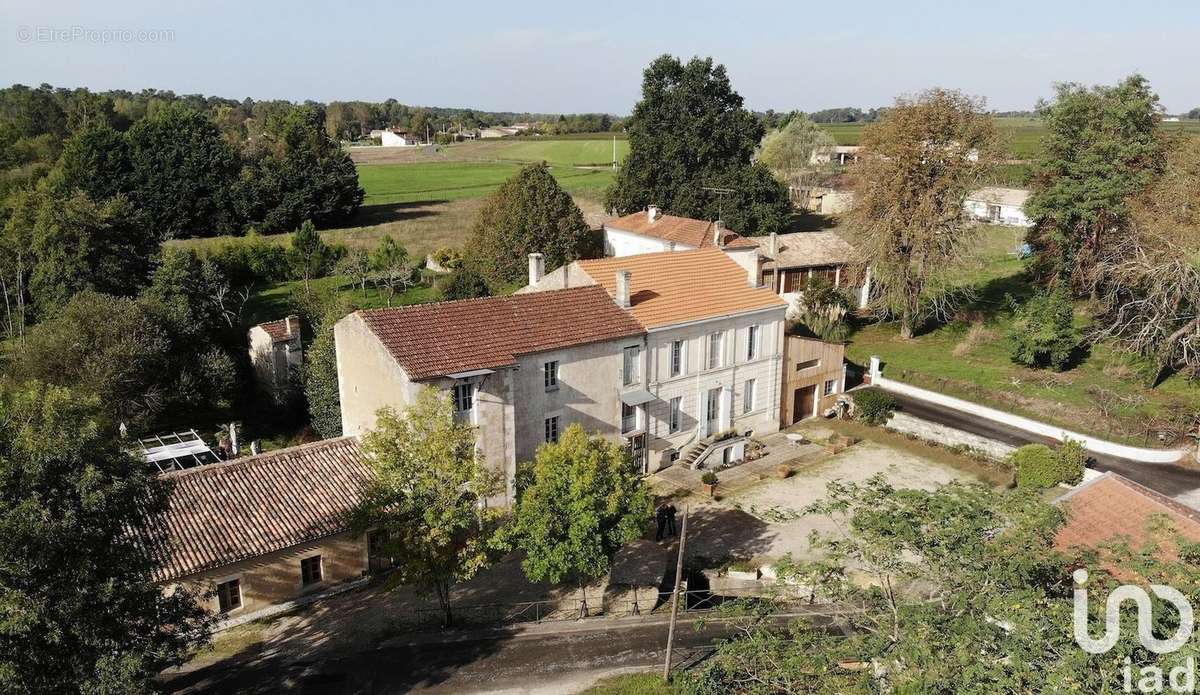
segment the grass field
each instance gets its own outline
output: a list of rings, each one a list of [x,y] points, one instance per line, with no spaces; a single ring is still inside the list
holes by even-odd
[[[936,327],[910,340],[901,340],[895,323],[867,324],[853,333],[847,348],[847,359],[865,365],[874,354],[885,362],[887,376],[1082,432],[1137,445],[1153,442],[1147,438],[1146,423],[1176,408],[1200,408],[1200,386],[1176,375],[1154,389],[1148,388],[1136,362],[1104,345],[1096,345],[1076,366],[1062,373],[1024,368],[1011,362],[1008,336],[1013,318],[1006,297],[1010,295],[1020,300],[1034,291],[1023,273],[1023,262],[1011,253],[1022,239],[1023,229],[985,226],[978,253],[963,278],[963,283],[977,288],[977,297],[956,321]],[[1105,389],[1120,398],[1120,405],[1107,415],[1096,411],[1095,389]],[[1077,306],[1080,328],[1088,323],[1086,304]]]
[[[462,200],[486,196],[519,170],[521,164],[447,161],[432,161],[407,164],[371,164],[358,166],[359,182],[366,192],[364,205]],[[612,180],[612,171],[607,169],[585,169],[566,166],[554,166],[551,171],[563,188],[573,195],[597,200]]]
[[[1013,159],[1033,159],[1038,153],[1041,139],[1045,134],[1045,129],[1038,119],[1013,117],[995,118]],[[821,126],[834,137],[839,145],[858,145],[865,123],[840,123],[838,124],[825,124]],[[1168,132],[1192,136],[1200,136],[1200,121],[1164,122],[1161,127]]]

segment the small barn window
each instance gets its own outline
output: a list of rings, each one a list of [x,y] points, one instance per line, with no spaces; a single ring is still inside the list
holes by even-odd
[[[301,560],[301,571],[302,585],[309,585],[322,581],[322,564],[320,555],[316,555]]]
[[[237,609],[242,606],[242,599],[240,585],[240,579],[235,578],[217,585],[218,608],[220,613],[226,613]]]

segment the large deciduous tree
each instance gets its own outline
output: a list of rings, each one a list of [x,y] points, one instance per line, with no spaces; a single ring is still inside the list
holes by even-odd
[[[723,218],[730,228],[745,234],[765,234],[782,231],[792,211],[786,188],[772,177],[765,166],[752,164],[753,155],[764,134],[764,127],[756,116],[743,107],[742,97],[733,90],[724,67],[709,59],[694,58],[685,64],[673,56],[663,55],[653,61],[644,72],[641,100],[625,123],[631,149],[605,199],[607,208],[624,215],[654,204],[673,214],[702,219]],[[705,188],[731,189],[733,194],[721,194]]]
[[[838,617],[840,631],[798,621],[785,633],[764,614],[742,617],[745,635],[725,643],[696,672],[685,677],[684,692],[912,693],[1121,692],[1125,658],[1130,657],[1135,675],[1142,665],[1154,664],[1166,671],[1197,655],[1194,642],[1170,655],[1154,655],[1141,646],[1135,630],[1124,629],[1112,652],[1095,656],[1080,649],[1073,635],[1072,569],[1085,566],[1089,572],[1091,626],[1103,625],[1105,591],[1120,583],[1104,571],[1116,566],[1149,582],[1170,584],[1190,596],[1198,587],[1193,547],[1158,521],[1152,523],[1144,553],[1116,543],[1097,552],[1058,551],[1054,541],[1065,516],[1060,508],[1045,503],[1029,490],[1006,492],[979,485],[952,484],[933,491],[894,489],[880,475],[863,483],[831,482],[827,497],[804,511],[829,517],[831,532],[813,532],[813,548],[823,558],[818,562],[782,563],[775,568],[785,583],[804,583],[806,595],[856,608]],[[1175,630],[1170,611],[1155,612],[1155,634],[1171,634]],[[1156,550],[1182,547],[1178,561]]]
[[[347,220],[360,206],[365,193],[358,183],[357,172],[348,152],[326,134],[324,126],[325,114],[319,107],[305,105],[289,111],[271,138],[264,138],[250,155],[237,188],[237,206],[242,219],[265,233],[293,229],[306,220],[311,220],[320,227]]]
[[[1035,224],[1027,238],[1035,253],[1031,269],[1042,281],[1068,283],[1075,292],[1095,291],[1099,279],[1093,271],[1110,244],[1117,243],[1127,220],[1129,197],[1144,188],[1161,169],[1164,158],[1164,135],[1157,129],[1162,109],[1146,78],[1135,74],[1113,86],[1088,87],[1072,83],[1057,85],[1055,100],[1039,106],[1039,114],[1048,131],[1031,182],[1031,195],[1024,208]]]
[[[500,478],[483,465],[475,448],[475,429],[455,421],[452,405],[445,394],[426,387],[403,414],[385,408],[379,412],[375,429],[364,437],[363,447],[376,474],[351,518],[355,533],[380,533],[382,553],[395,558],[398,580],[435,593],[447,626],[451,623],[450,585],[469,578],[490,562],[490,542],[499,512],[486,506],[485,501],[501,491]]]
[[[613,555],[625,544],[639,537],[652,515],[652,496],[624,447],[598,436],[589,436],[579,424],[571,424],[556,443],[548,443],[539,447],[529,473],[528,486],[519,491],[513,522],[504,530],[509,543],[527,554],[521,566],[529,580],[558,583],[567,580],[577,581],[582,586],[608,572]]]
[[[179,104],[171,104],[134,125],[126,134],[132,170],[130,196],[145,228],[155,230],[162,239],[190,236],[209,236],[237,231],[239,227],[234,214],[232,192],[240,167],[239,155],[222,137],[216,125],[203,115]]]
[[[181,663],[195,645],[207,638],[209,620],[197,606],[195,594],[182,590],[165,591],[154,581],[151,555],[132,529],[153,527],[165,506],[164,486],[146,470],[146,464],[123,451],[93,415],[95,401],[75,398],[67,390],[34,383],[18,387],[0,383],[0,559],[0,691],[15,693],[142,693],[152,690],[152,678],[163,668]]]
[[[762,142],[758,160],[781,175],[788,183],[802,183],[803,174],[817,169],[823,158],[827,165],[836,148],[836,142],[825,130],[802,115],[796,115],[791,118],[783,128],[768,133]]]
[[[1183,370],[1192,375],[1200,374],[1200,140],[1191,139],[1181,142],[1170,152],[1163,175],[1134,200],[1126,233],[1109,242],[1099,264],[1102,319],[1096,322],[1097,337],[1113,339],[1118,347],[1148,358],[1155,366],[1154,383],[1174,370]]]
[[[982,102],[956,91],[933,89],[912,98],[899,98],[880,120],[865,127],[861,140],[862,153],[851,169],[855,184],[855,203],[849,215],[849,226],[862,262],[870,268],[873,285],[873,306],[879,314],[899,318],[901,335],[910,338],[929,317],[945,317],[955,300],[949,282],[973,235],[962,208],[966,196],[984,182],[1001,156],[997,131]]]
[[[547,267],[554,268],[585,256],[594,244],[590,230],[581,212],[568,193],[562,190],[546,165],[542,163],[527,165],[498,188],[485,202],[473,226],[464,250],[464,264],[484,279],[494,292],[525,279],[527,271],[527,255],[534,252],[543,253]]]

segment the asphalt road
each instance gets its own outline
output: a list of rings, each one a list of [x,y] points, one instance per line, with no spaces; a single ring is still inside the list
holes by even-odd
[[[1093,468],[1102,472],[1112,471],[1156,491],[1194,506],[1200,496],[1200,471],[1172,464],[1147,463],[1108,455],[1092,454],[1095,461]],[[1020,446],[1031,443],[1054,443],[1049,439],[980,417],[951,410],[910,396],[889,392],[895,397],[902,411],[919,418],[965,431],[1014,446]]]
[[[631,624],[559,634],[502,635],[444,643],[408,644],[401,638],[381,643],[375,650],[316,660],[284,664],[267,657],[247,662],[222,664],[165,678],[164,688],[175,693],[289,693],[321,695],[404,693],[559,693],[580,691],[606,675],[661,667],[665,654],[667,624],[661,623]],[[714,621],[697,631],[694,623],[681,622],[676,631],[675,665],[694,663],[711,653],[714,641],[733,634],[734,627]]]

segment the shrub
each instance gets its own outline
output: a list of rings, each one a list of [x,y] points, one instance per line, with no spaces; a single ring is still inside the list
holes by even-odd
[[[1021,447],[1009,455],[1008,462],[1015,470],[1018,487],[1050,488],[1062,483],[1075,484],[1082,478],[1086,454],[1078,442],[1068,440],[1057,450],[1041,444],[1032,444]]]
[[[1057,371],[1063,371],[1068,367],[1072,356],[1081,343],[1081,335],[1074,325],[1074,312],[1070,299],[1063,290],[1057,289],[1048,293],[1042,292],[1017,309],[1009,336],[1012,350],[1011,355],[1013,361],[1024,366],[1036,368],[1051,368]]]
[[[701,482],[706,485],[716,485],[719,481],[719,479],[715,472],[710,470],[704,472],[701,478]]]
[[[466,267],[459,267],[441,278],[438,283],[438,289],[443,299],[448,300],[470,299],[489,296],[491,294],[487,285],[483,278]]]
[[[451,247],[441,247],[433,252],[431,256],[434,262],[443,269],[449,271],[457,269],[461,264],[461,255],[458,249]]]
[[[897,405],[893,396],[877,388],[854,390],[853,395],[856,417],[871,425],[881,425],[887,422]]]

